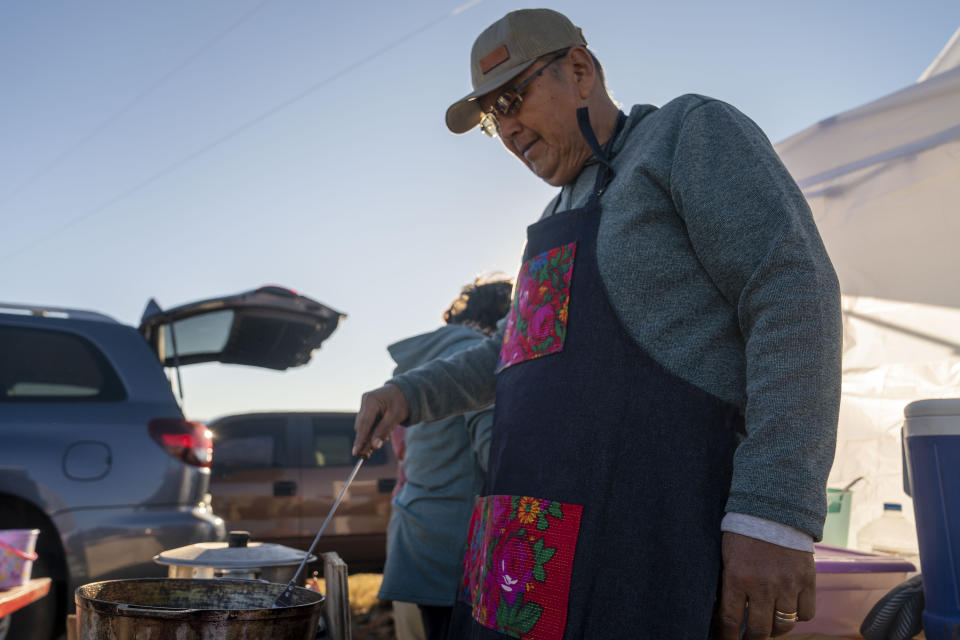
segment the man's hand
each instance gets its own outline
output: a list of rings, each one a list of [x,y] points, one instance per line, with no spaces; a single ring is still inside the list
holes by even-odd
[[[800,622],[812,619],[815,613],[815,567],[812,553],[795,550],[731,532],[724,532],[722,545],[723,565],[722,587],[720,607],[715,621],[719,638],[723,640],[738,640],[747,616],[744,640],[762,640],[787,633],[794,627],[795,622],[786,622],[776,617],[789,619],[794,612]]]
[[[395,385],[388,383],[381,387],[363,394],[360,407],[355,420],[355,441],[353,447],[353,455],[368,458],[374,449],[380,449],[393,429],[409,417],[409,408],[401,390]]]

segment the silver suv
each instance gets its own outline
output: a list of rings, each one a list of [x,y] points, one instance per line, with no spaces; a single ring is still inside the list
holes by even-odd
[[[11,616],[7,638],[48,639],[62,632],[75,587],[91,581],[164,575],[165,569],[151,562],[154,555],[164,550],[224,537],[224,522],[212,513],[208,488],[212,449],[211,434],[204,425],[185,419],[163,368],[215,361],[279,369],[306,364],[317,347],[336,329],[343,314],[285,288],[265,287],[252,291],[162,310],[152,299],[138,329],[96,312],[0,303],[0,529],[37,528],[41,531],[32,575],[52,577],[51,594]]]

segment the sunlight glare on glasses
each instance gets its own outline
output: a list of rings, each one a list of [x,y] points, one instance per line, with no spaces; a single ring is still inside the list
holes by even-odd
[[[494,115],[485,111],[481,116],[480,126],[483,132],[488,136],[492,138],[498,137],[498,124]]]

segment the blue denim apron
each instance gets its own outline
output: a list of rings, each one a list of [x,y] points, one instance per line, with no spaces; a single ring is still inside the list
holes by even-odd
[[[530,226],[524,259],[501,353],[486,495],[478,498],[471,523],[463,578],[451,628],[450,639],[528,638],[534,640],[612,639],[701,640],[708,637],[721,574],[721,522],[731,479],[732,457],[743,422],[738,409],[668,372],[637,345],[616,313],[599,272],[596,252],[602,193],[613,176],[606,149],[599,149],[583,114],[580,126],[601,162],[593,193],[586,207],[559,212]]]

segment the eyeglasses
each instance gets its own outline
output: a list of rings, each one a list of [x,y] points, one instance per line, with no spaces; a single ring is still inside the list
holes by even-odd
[[[517,113],[523,101],[524,97],[521,91],[546,70],[550,65],[566,56],[569,51],[569,47],[559,52],[541,66],[537,70],[514,87],[506,89],[497,96],[493,102],[492,106],[482,112],[480,126],[484,133],[490,137],[497,137],[500,129],[498,116],[508,116]]]

